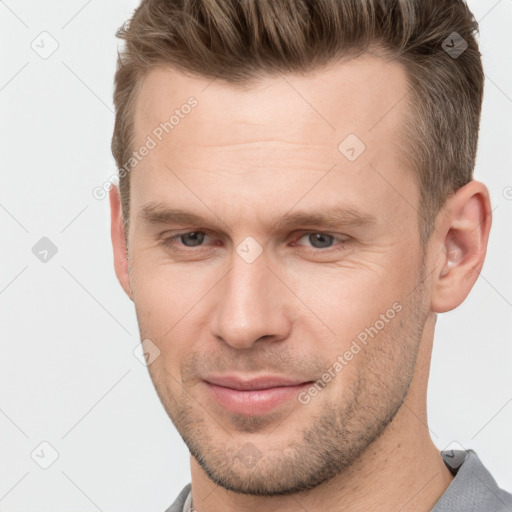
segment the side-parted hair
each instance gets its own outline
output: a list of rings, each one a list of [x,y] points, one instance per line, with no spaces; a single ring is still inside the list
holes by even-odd
[[[472,180],[476,154],[484,81],[484,75],[476,37],[478,25],[464,0],[143,0],[132,16],[115,34],[125,43],[118,56],[114,95],[115,123],[112,141],[112,151],[119,169],[123,169],[133,152],[135,102],[140,84],[149,71],[159,66],[170,66],[182,72],[209,79],[216,78],[244,88],[260,78],[288,72],[305,73],[344,58],[370,52],[401,63],[406,71],[410,87],[406,98],[408,115],[403,129],[404,153],[408,155],[420,188],[420,209],[418,219],[422,244],[426,244],[431,234],[436,216],[451,193]],[[119,177],[123,219],[126,226],[129,218],[130,172],[122,172]]]

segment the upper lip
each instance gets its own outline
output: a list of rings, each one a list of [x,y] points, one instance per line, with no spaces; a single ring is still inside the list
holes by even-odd
[[[210,383],[221,386],[241,390],[253,390],[266,389],[276,387],[290,386],[302,384],[309,381],[303,379],[299,379],[279,376],[265,375],[252,378],[243,378],[239,376],[231,375],[211,375],[204,379],[204,380]]]

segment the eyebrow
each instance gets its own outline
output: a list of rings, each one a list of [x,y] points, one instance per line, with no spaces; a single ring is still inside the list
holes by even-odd
[[[270,223],[271,230],[275,232],[300,226],[321,226],[327,228],[335,228],[341,226],[362,227],[377,223],[377,218],[372,214],[349,207],[332,207],[317,211],[301,211],[287,212],[281,217],[273,219]],[[145,223],[152,225],[164,224],[169,225],[185,225],[204,226],[212,224],[212,220],[188,211],[169,207],[162,203],[148,203],[142,207],[139,216]],[[219,222],[226,225],[218,216],[217,218]]]

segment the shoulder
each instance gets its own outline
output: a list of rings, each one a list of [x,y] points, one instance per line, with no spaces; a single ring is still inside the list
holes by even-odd
[[[183,511],[183,507],[190,491],[191,487],[191,483],[188,483],[182,490],[179,494],[175,501],[173,503],[165,512],[181,512]]]
[[[499,487],[494,479],[473,450],[467,450],[466,452],[462,451],[441,452],[446,464],[455,474],[455,478],[433,508],[431,512],[510,512],[512,508],[512,495]],[[454,459],[459,459],[460,463],[456,469],[449,462]]]

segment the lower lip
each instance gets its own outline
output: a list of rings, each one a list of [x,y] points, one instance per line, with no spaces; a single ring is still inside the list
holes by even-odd
[[[275,387],[266,389],[256,390],[238,390],[213,384],[205,381],[205,382],[210,393],[217,402],[226,409],[234,413],[251,415],[262,414],[268,412],[291,399],[296,398],[301,391],[311,385],[311,382],[290,386]]]

